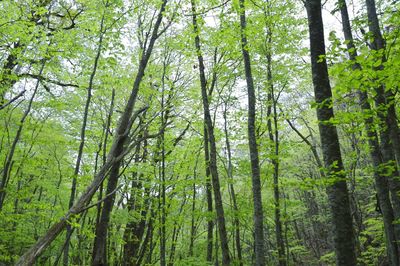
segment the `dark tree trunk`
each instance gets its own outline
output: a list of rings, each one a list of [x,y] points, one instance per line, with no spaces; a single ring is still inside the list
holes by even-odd
[[[395,231],[393,227],[397,226],[393,224],[394,216],[392,206],[390,201],[387,177],[379,170],[382,166],[383,162],[382,155],[379,146],[378,135],[374,128],[374,122],[372,117],[368,115],[371,111],[371,107],[368,99],[368,95],[366,91],[359,90],[358,92],[362,110],[364,111],[364,122],[368,138],[368,142],[370,149],[370,155],[374,168],[374,176],[379,203],[382,213],[387,243],[387,251],[390,265],[398,265],[399,261],[398,254],[398,247],[396,241]],[[362,70],[360,65],[356,63],[357,52],[353,40],[352,32],[347,7],[345,0],[339,0],[339,6],[341,11],[342,25],[348,51],[349,59],[354,62],[353,67],[354,70]]]
[[[206,258],[208,262],[212,262],[213,252],[213,236],[214,222],[212,218],[209,217],[213,214],[212,185],[211,187],[210,172],[209,162],[210,164],[209,146],[208,135],[207,130],[205,125],[204,124],[203,137],[205,158],[206,176],[206,186],[207,208],[208,216],[207,227],[207,254]]]
[[[325,49],[323,25],[321,10],[321,0],[307,0],[305,3],[307,11],[310,36],[310,47],[311,57],[312,77],[315,95],[315,100],[317,104],[317,113],[323,156],[328,178],[333,179],[327,190],[332,217],[337,265],[356,265],[355,240],[347,185],[345,179],[346,178],[341,157],[340,146],[336,127],[329,122],[334,116],[332,105],[332,94],[329,79],[327,64],[325,58]]]
[[[205,69],[203,57],[201,53],[199,30],[197,23],[196,10],[194,0],[191,1],[192,9],[193,26],[195,34],[195,43],[199,66],[199,71],[203,106],[205,122],[207,130],[210,150],[210,158],[209,165],[213,190],[216,213],[217,213],[217,220],[221,245],[222,257],[222,265],[230,265],[230,258],[227,233],[225,223],[225,218],[218,174],[217,163],[217,152],[213,125],[209,107],[209,102],[207,90],[207,83],[205,73]]]
[[[106,256],[106,240],[110,216],[114,202],[115,194],[113,194],[106,198],[103,206],[100,221],[96,235],[95,248],[93,252],[93,260],[92,265],[107,265]],[[141,59],[137,75],[134,84],[131,95],[124,113],[132,113],[137,96],[144,73],[156,40],[158,37],[158,30],[160,26],[167,1],[165,0],[163,2],[152,33],[149,44]],[[124,153],[124,147],[131,124],[131,115],[127,116],[123,115],[120,122],[120,125],[126,125],[123,127],[118,127],[117,135],[122,136],[116,144],[115,148],[113,151],[113,157],[118,157]],[[120,161],[114,163],[111,169],[107,185],[107,195],[113,192],[117,187],[119,175]]]
[[[196,207],[196,194],[197,196],[196,189],[196,183],[197,171],[196,173],[197,165],[197,159],[196,161],[196,165],[194,171],[193,177],[192,194],[192,198],[191,215],[191,219],[190,236],[189,253],[189,257],[191,257],[193,256],[193,252],[194,244],[196,233],[195,213]]]
[[[259,162],[259,158],[258,151],[255,128],[255,117],[256,113],[255,110],[256,100],[254,84],[252,73],[250,56],[248,50],[248,45],[246,33],[246,20],[244,0],[240,0],[240,17],[241,39],[242,51],[248,94],[248,134],[250,158],[251,162],[252,182],[254,213],[253,217],[254,221],[255,259],[255,265],[260,266],[265,265],[264,248],[263,212],[262,203],[261,186]]]

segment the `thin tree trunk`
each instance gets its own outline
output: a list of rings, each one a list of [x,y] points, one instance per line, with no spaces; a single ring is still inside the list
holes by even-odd
[[[311,66],[314,89],[317,106],[317,113],[323,156],[328,178],[333,179],[327,190],[334,228],[334,239],[337,265],[356,265],[355,241],[350,206],[348,188],[345,180],[346,176],[344,170],[342,161],[339,141],[336,127],[329,122],[334,116],[332,105],[332,94],[330,85],[327,65],[325,57],[325,49],[323,25],[321,7],[321,0],[307,0],[305,3],[307,11],[310,36]]]
[[[196,232],[195,216],[196,204],[196,197],[197,193],[196,188],[197,168],[197,166],[198,160],[196,160],[195,168],[193,174],[192,196],[191,216],[190,238],[189,251],[189,257],[192,257],[193,255],[193,250]]]
[[[275,221],[275,231],[277,244],[278,254],[278,261],[280,266],[286,266],[285,246],[282,231],[282,227],[280,207],[279,177],[279,138],[277,110],[277,99],[275,99],[274,86],[273,82],[272,69],[272,56],[271,52],[272,38],[272,33],[271,29],[268,29],[267,36],[268,47],[267,56],[267,76],[269,92],[268,93],[268,109],[267,113],[268,119],[267,125],[269,134],[270,143],[274,143],[274,153],[271,160],[273,167],[273,180]],[[274,123],[274,127],[272,127],[272,119]]]
[[[208,133],[207,132],[206,126],[204,124],[203,131],[203,136],[204,148],[206,168],[206,186],[207,208],[208,216],[207,225],[207,254],[206,258],[208,262],[212,262],[213,252],[213,236],[214,222],[212,218],[210,218],[213,213],[212,187],[211,185],[210,174],[210,168],[209,166],[210,162]]]
[[[164,110],[165,105],[164,92],[164,85],[162,90],[161,111],[162,109],[161,116],[161,127],[162,132],[160,136],[160,141],[159,145],[161,149],[161,157],[159,169],[160,184],[159,189],[159,202],[160,222],[159,230],[160,236],[160,266],[166,266],[166,225],[165,227],[166,219],[166,190],[165,181],[166,183],[165,176],[165,130],[164,130],[167,118],[167,114]]]
[[[263,213],[261,189],[260,171],[258,150],[255,129],[255,116],[256,114],[255,109],[256,101],[254,83],[252,73],[250,56],[248,50],[248,43],[246,33],[246,23],[245,4],[245,0],[239,0],[240,14],[241,41],[243,58],[248,94],[248,134],[250,157],[251,162],[252,182],[254,213],[253,217],[254,221],[255,259],[255,266],[261,266],[265,265],[264,246]]]
[[[87,96],[83,116],[83,120],[80,135],[80,141],[77,158],[76,160],[73,178],[72,179],[72,183],[69,203],[68,208],[72,207],[75,200],[76,191],[77,183],[77,177],[79,174],[81,162],[82,160],[83,150],[85,143],[85,137],[86,129],[88,118],[89,108],[91,103],[92,95],[93,84],[95,76],[97,71],[98,63],[102,50],[104,31],[104,20],[105,12],[104,12],[101,19],[100,25],[99,38],[97,50],[92,71],[89,80],[87,91]],[[66,243],[64,251],[63,264],[65,266],[69,266],[69,250],[70,242],[72,231],[71,225],[67,224],[66,229]]]
[[[199,34],[199,29],[197,23],[196,10],[194,0],[191,0],[193,24],[195,35],[194,39],[198,59],[201,90],[204,114],[205,122],[209,139],[210,151],[210,155],[209,168],[210,168],[214,197],[215,207],[217,215],[217,220],[221,244],[222,258],[222,265],[230,265],[230,258],[227,233],[225,223],[225,218],[218,174],[217,163],[217,152],[213,125],[209,107],[209,101],[207,91],[207,83],[205,75],[205,68],[202,53],[201,55],[201,50]]]
[[[227,106],[226,102],[223,113],[224,125],[225,141],[227,152],[228,159],[228,163],[227,174],[231,182],[229,182],[230,195],[232,199],[234,215],[234,235],[237,253],[237,257],[240,266],[244,265],[243,264],[242,251],[240,237],[240,229],[239,210],[238,206],[235,192],[233,184],[233,174],[232,155],[228,129],[227,118]]]

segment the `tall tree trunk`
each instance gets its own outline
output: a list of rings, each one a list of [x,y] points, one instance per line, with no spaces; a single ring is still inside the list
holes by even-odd
[[[374,168],[374,176],[380,208],[382,212],[386,238],[387,240],[387,251],[390,265],[398,265],[399,261],[398,254],[398,248],[396,240],[398,236],[395,233],[394,216],[392,206],[390,200],[387,176],[379,170],[382,166],[383,162],[382,155],[379,146],[378,136],[374,126],[373,118],[368,115],[371,111],[371,107],[368,98],[368,93],[364,90],[359,90],[358,92],[362,110],[364,111],[364,122],[368,138],[368,142],[370,149],[370,155]],[[339,0],[339,5],[341,12],[343,30],[347,46],[349,58],[353,63],[353,69],[361,71],[361,66],[356,62],[357,52],[353,41],[353,37],[347,7],[345,0]]]
[[[312,76],[315,96],[315,100],[317,104],[317,113],[323,156],[328,178],[333,179],[327,190],[334,228],[334,239],[337,265],[356,265],[355,240],[347,184],[341,156],[340,146],[336,127],[329,122],[334,116],[332,105],[332,93],[330,85],[327,65],[325,57],[325,49],[323,25],[321,7],[321,0],[306,0],[305,4],[307,12],[310,37],[310,45]]]
[[[211,175],[213,190],[216,213],[217,213],[217,220],[221,245],[222,257],[222,265],[230,265],[230,258],[227,233],[225,223],[225,217],[221,193],[217,165],[217,154],[216,145],[212,120],[210,113],[207,89],[207,83],[205,73],[205,69],[203,57],[201,53],[201,50],[199,34],[199,29],[197,23],[196,10],[194,0],[191,0],[193,25],[195,35],[194,40],[198,59],[201,90],[204,114],[205,122],[209,139],[210,151],[210,157],[209,166]]]
[[[138,251],[138,241],[140,244],[140,240],[134,235],[135,229],[137,227],[136,218],[135,221],[129,221],[126,226],[123,236],[124,243],[123,248],[122,265],[125,266],[132,265],[136,265],[136,255]],[[130,192],[130,196],[127,202],[127,208],[129,212],[137,211],[140,207],[140,205],[137,201],[139,192],[142,187],[141,180],[140,176],[135,171],[132,175],[132,178]],[[140,159],[140,147],[141,143],[138,143],[136,147],[134,160],[137,164]],[[146,217],[143,218],[146,219]]]
[[[244,0],[239,0],[240,12],[240,17],[241,39],[242,51],[248,94],[248,134],[250,157],[251,162],[252,182],[254,213],[253,217],[254,221],[255,259],[255,266],[261,266],[265,265],[264,248],[263,212],[262,203],[261,187],[260,172],[258,151],[255,128],[255,117],[256,113],[255,110],[256,100],[254,84],[252,73],[250,56],[248,50],[248,43],[246,33],[246,25],[245,2]]]
[[[273,181],[275,217],[275,228],[276,240],[278,252],[278,260],[280,266],[285,266],[286,264],[285,246],[282,231],[282,227],[280,207],[279,177],[279,137],[278,124],[277,103],[277,99],[275,99],[275,96],[272,72],[272,56],[271,52],[272,38],[272,32],[269,27],[267,34],[267,50],[267,65],[268,95],[268,110],[267,112],[268,120],[267,124],[269,135],[270,142],[274,144],[272,160],[273,170]],[[272,125],[272,120],[273,120],[274,127]]]

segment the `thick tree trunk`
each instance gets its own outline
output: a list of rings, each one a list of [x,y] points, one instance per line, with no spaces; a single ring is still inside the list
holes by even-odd
[[[386,119],[390,123],[386,125],[388,128],[390,136],[390,140],[393,148],[394,153],[396,157],[398,166],[399,168],[400,162],[400,140],[399,129],[396,112],[394,104],[394,95],[391,89],[385,88],[383,83],[380,89],[379,87],[378,93],[382,94],[382,98],[384,98],[386,106],[384,106],[387,110]],[[377,51],[385,51],[386,47],[385,41],[382,35],[376,10],[375,0],[367,0],[365,1],[367,8],[368,20],[368,24],[369,30],[372,35],[371,49]],[[387,60],[387,59],[384,52],[380,58],[384,64]],[[384,68],[383,64],[381,64],[375,69],[376,71],[383,70]]]
[[[362,109],[364,112],[364,121],[368,138],[368,142],[370,149],[370,155],[374,168],[374,176],[380,208],[382,212],[386,238],[387,240],[387,251],[390,265],[398,265],[399,261],[398,254],[398,247],[396,241],[395,230],[393,209],[390,201],[388,183],[387,177],[379,170],[382,166],[383,162],[382,155],[379,147],[379,143],[377,133],[374,128],[373,118],[368,115],[371,111],[371,107],[368,99],[368,95],[366,91],[360,90],[358,92]],[[339,6],[341,11],[342,25],[348,51],[349,59],[354,62],[353,67],[354,70],[362,70],[360,65],[356,63],[357,52],[353,40],[352,32],[347,7],[345,0],[339,0]]]
[[[192,9],[193,26],[195,34],[195,43],[199,66],[199,70],[204,116],[209,140],[210,150],[210,158],[209,165],[213,190],[216,213],[217,213],[217,220],[221,245],[222,257],[222,265],[230,265],[230,257],[227,233],[225,223],[225,217],[221,193],[217,165],[217,154],[216,145],[212,120],[210,113],[206,79],[204,61],[201,52],[199,33],[199,29],[197,23],[196,10],[194,0],[191,1]]]
[[[251,162],[252,182],[254,213],[253,217],[254,221],[255,259],[255,266],[261,266],[265,265],[264,248],[263,212],[262,203],[261,187],[260,172],[258,151],[255,128],[255,117],[256,113],[255,110],[256,100],[254,84],[251,68],[251,62],[248,50],[248,45],[246,33],[246,24],[245,5],[244,0],[239,0],[240,8],[240,17],[241,39],[242,51],[248,94],[248,134],[250,158]]]
[[[332,179],[327,189],[331,210],[334,229],[334,239],[337,265],[356,265],[355,240],[347,184],[341,156],[340,147],[337,131],[335,126],[330,123],[334,116],[332,105],[332,96],[325,54],[325,49],[323,25],[321,10],[321,0],[307,0],[305,3],[307,11],[310,36],[310,45],[312,74],[315,96],[315,100],[317,104],[317,113],[323,156],[328,178]]]

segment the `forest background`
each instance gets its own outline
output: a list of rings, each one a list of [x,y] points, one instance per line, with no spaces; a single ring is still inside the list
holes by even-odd
[[[334,1],[306,0],[302,1],[256,0],[208,1],[184,0],[34,0],[20,1],[2,0],[0,6],[0,265],[220,265],[400,265],[400,196],[400,138],[398,112],[400,5],[398,1]],[[326,20],[324,35],[321,13]]]

